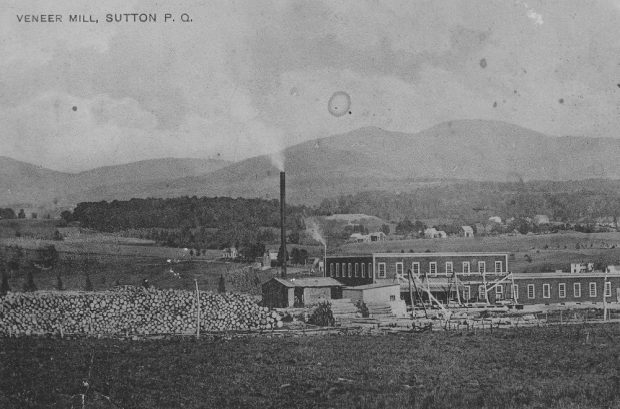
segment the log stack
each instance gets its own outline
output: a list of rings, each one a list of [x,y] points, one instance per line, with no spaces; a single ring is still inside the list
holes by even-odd
[[[209,292],[199,292],[200,308],[198,308],[197,294],[191,291],[167,289],[163,290],[127,286],[104,292],[54,292],[10,293],[0,299],[0,335],[60,334],[123,335],[185,334],[192,334],[197,332],[198,319],[200,315],[200,332],[258,330],[267,330],[283,326],[279,314],[259,305],[248,296],[243,294],[216,294]]]

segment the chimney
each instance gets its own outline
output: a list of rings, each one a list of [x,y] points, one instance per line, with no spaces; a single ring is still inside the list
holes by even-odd
[[[282,266],[281,267],[281,277],[286,279],[286,263],[287,257],[286,240],[285,217],[285,173],[283,170],[280,174],[280,213],[281,235]]]

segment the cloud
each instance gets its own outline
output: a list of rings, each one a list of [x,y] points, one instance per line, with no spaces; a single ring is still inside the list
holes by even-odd
[[[544,23],[542,15],[538,13],[526,3],[524,2],[522,3],[521,3],[527,11],[527,17],[534,21],[535,23],[536,24],[541,25]]]
[[[142,0],[91,5],[75,0],[28,4],[14,0],[0,11],[0,54],[0,119],[3,154],[50,167],[77,170],[94,166],[162,156],[209,156],[219,154],[231,160],[279,150],[284,146],[365,126],[378,126],[397,131],[415,132],[443,121],[461,118],[501,119],[552,134],[578,134],[596,136],[618,136],[618,65],[611,55],[620,55],[620,17],[617,0],[602,2],[562,1],[540,2],[435,1],[345,2],[322,1],[226,2],[205,4],[188,0],[164,8]],[[192,14],[193,24],[18,25],[14,13],[47,11],[92,13],[144,11]],[[341,89],[352,97],[351,114],[336,118],[327,113],[328,97]]]

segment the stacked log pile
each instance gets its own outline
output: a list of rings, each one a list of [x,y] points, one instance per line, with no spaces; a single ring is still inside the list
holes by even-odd
[[[198,319],[200,315],[200,332],[243,330],[265,330],[282,327],[279,314],[255,303],[249,296],[241,294],[217,294],[206,292],[199,292],[200,305],[198,309],[197,293],[183,290],[159,290],[128,286],[105,292],[56,292],[10,293],[0,299],[0,335],[23,335],[56,333],[77,334],[143,335],[158,334],[192,334],[197,332]]]

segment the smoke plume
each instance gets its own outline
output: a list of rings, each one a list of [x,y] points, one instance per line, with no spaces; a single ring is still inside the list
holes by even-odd
[[[320,231],[320,229],[316,220],[314,219],[308,219],[306,222],[306,228],[307,232],[311,235],[313,239],[319,242],[325,246],[326,246],[326,241],[322,235]]]

